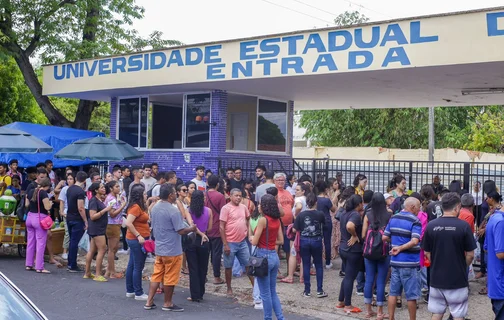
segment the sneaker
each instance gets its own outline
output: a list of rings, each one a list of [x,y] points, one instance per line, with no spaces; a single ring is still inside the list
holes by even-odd
[[[302,295],[304,297],[311,297],[311,293],[303,292]]]
[[[143,294],[139,296],[135,296],[135,300],[142,301],[147,301],[148,299],[148,295],[144,294]]]
[[[316,297],[319,298],[324,298],[328,296],[327,293],[323,292],[317,292],[317,293]]]
[[[334,266],[333,265],[331,262],[330,264],[325,266],[326,269],[330,269]]]
[[[85,271],[79,268],[74,268],[72,269],[68,268],[67,271],[71,273],[82,273]]]
[[[61,256],[61,257],[63,260],[67,260],[68,258],[68,254],[67,253],[63,253]]]
[[[359,296],[364,296],[364,292],[362,291],[356,291],[356,294]]]
[[[254,305],[254,309],[259,310],[263,310],[263,306],[262,302],[258,303],[255,303]]]
[[[182,312],[184,311],[184,309],[174,304],[172,305],[174,306],[168,307],[164,307],[163,305],[162,310],[165,311]]]
[[[129,250],[120,249],[117,253],[120,254],[129,254]]]
[[[127,291],[126,296],[128,298],[134,298],[135,297],[135,293],[128,293]]]

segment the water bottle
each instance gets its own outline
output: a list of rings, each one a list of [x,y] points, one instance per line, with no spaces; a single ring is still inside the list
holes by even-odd
[[[60,226],[59,220],[57,217],[54,224],[54,228],[59,228]]]

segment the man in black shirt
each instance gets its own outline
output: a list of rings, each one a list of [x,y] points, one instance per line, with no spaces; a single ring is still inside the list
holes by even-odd
[[[32,181],[27,187],[26,190],[26,194],[27,194],[33,189],[37,188],[38,184],[42,182],[43,179],[47,178],[47,173],[46,169],[41,168],[36,170],[36,180]]]
[[[68,255],[68,272],[83,272],[77,265],[78,244],[88,226],[88,224],[85,209],[85,204],[86,194],[84,190],[87,174],[81,170],[76,176],[76,181],[74,185],[69,187],[67,191],[67,200],[68,204],[67,217],[67,224],[70,237],[70,241]]]
[[[468,267],[473,261],[476,245],[469,223],[458,218],[461,207],[461,198],[456,192],[445,194],[441,201],[443,216],[433,220],[428,223],[422,242],[422,246],[425,252],[426,259],[431,261],[429,302],[428,309],[433,315],[432,320],[441,320],[448,306],[453,318],[463,320],[467,314],[468,308]]]
[[[29,186],[29,185],[33,183],[37,177],[37,169],[34,167],[29,167],[26,169],[27,175],[26,179],[24,179],[21,187],[21,191],[22,195],[26,194],[26,191]]]

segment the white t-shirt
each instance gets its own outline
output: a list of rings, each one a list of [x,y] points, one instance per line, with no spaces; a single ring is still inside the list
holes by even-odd
[[[159,197],[160,193],[160,189],[161,185],[159,184],[155,186],[152,190],[152,196],[155,197]]]
[[[61,189],[58,199],[64,203],[64,214],[67,214],[68,208],[67,194],[68,186],[66,186]]]
[[[157,182],[157,180],[155,178],[151,177],[147,178],[142,178],[141,181],[144,185],[145,186],[145,190],[146,192],[150,190]]]
[[[206,191],[206,183],[202,180],[198,180],[195,178],[190,181],[194,182],[196,185],[196,189],[202,191]]]
[[[308,210],[308,208],[306,202],[306,197],[304,196],[300,196],[302,197],[296,197],[294,201],[294,205],[292,209],[292,214],[293,212],[294,217],[296,217],[295,213],[297,204],[300,203],[302,204],[302,208],[300,212],[302,212]]]

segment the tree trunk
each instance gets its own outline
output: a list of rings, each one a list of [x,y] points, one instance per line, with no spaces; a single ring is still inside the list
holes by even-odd
[[[33,95],[36,101],[49,121],[51,125],[58,126],[67,127],[71,127],[72,123],[67,119],[56,109],[47,96],[42,95],[42,87],[28,57],[24,53],[20,51],[14,56],[15,60],[21,71],[24,77],[25,82],[28,87]]]
[[[84,45],[88,42],[96,42],[96,34],[98,26],[98,22],[101,6],[98,0],[87,0],[87,10],[82,40]],[[80,99],[73,127],[79,129],[88,129],[92,114],[94,110],[98,105],[98,102],[94,101]],[[95,54],[84,51],[80,57],[82,59],[93,58]]]

